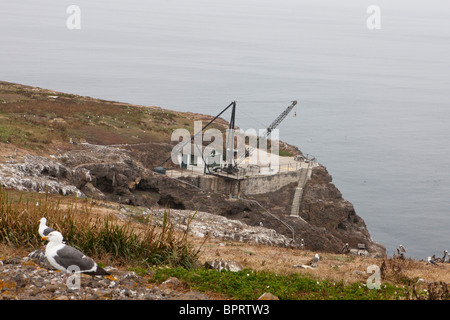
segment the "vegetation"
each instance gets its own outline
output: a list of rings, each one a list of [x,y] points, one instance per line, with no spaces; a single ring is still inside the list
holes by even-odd
[[[0,81],[0,142],[13,144],[17,146],[36,151],[44,149],[51,144],[68,144],[71,137],[76,142],[85,140],[91,143],[104,144],[130,144],[152,142],[170,141],[170,135],[176,129],[194,121],[181,114],[155,107],[142,107],[111,101],[107,101],[35,88],[27,87]]]
[[[39,218],[46,216],[49,226],[61,231],[70,244],[101,262],[114,261],[115,266],[122,264],[155,282],[162,282],[171,277],[177,277],[187,289],[217,293],[227,298],[242,299],[256,299],[267,291],[283,299],[329,299],[361,300],[366,299],[450,299],[447,283],[437,281],[426,283],[411,275],[411,269],[420,269],[416,262],[409,260],[386,259],[382,267],[382,287],[378,290],[368,289],[364,282],[356,280],[352,283],[331,280],[326,272],[338,272],[343,264],[360,264],[348,256],[337,256],[332,259],[340,262],[329,266],[322,265],[313,277],[307,273],[298,272],[284,273],[271,271],[279,268],[253,270],[269,263],[268,255],[262,257],[263,261],[239,272],[220,271],[199,267],[200,249],[195,249],[187,236],[188,230],[182,232],[176,231],[170,220],[170,211],[166,210],[163,218],[157,225],[151,216],[143,216],[124,222],[112,214],[99,214],[91,200],[60,196],[5,190],[0,187],[0,242],[12,247],[32,249],[41,248],[43,244],[37,231]],[[120,103],[61,93],[0,82],[0,143],[9,143],[28,150],[46,152],[68,144],[70,136],[76,141],[86,140],[91,143],[114,144],[170,141],[170,134],[177,128],[186,128],[193,132],[193,116],[153,107],[144,108]],[[262,256],[261,251],[242,250],[248,260]],[[279,156],[293,156],[288,150],[280,149]],[[224,128],[215,123],[211,128]],[[203,125],[211,118],[203,117]],[[330,201],[324,206],[334,206]],[[424,278],[432,279],[431,273]],[[431,268],[428,272],[437,272]]]
[[[292,154],[288,151],[281,149],[279,149],[279,156],[286,157],[292,157]]]
[[[391,284],[385,284],[379,290],[367,288],[365,284],[357,283],[346,285],[342,282],[335,282],[327,280],[318,280],[304,275],[298,274],[283,275],[272,272],[261,271],[257,272],[250,269],[246,269],[238,272],[224,271],[219,271],[212,269],[194,269],[188,270],[181,268],[159,268],[154,271],[153,281],[164,281],[170,277],[176,277],[182,281],[191,289],[206,292],[216,292],[230,298],[245,300],[252,300],[256,299],[266,292],[270,292],[281,299],[290,300],[321,300],[325,299],[330,300],[381,300],[404,299],[408,296],[408,290]]]
[[[39,219],[44,216],[48,219],[50,226],[61,231],[71,245],[102,262],[108,259],[114,260],[115,265],[122,264],[144,276],[152,275],[149,281],[159,283],[176,276],[187,289],[218,294],[222,297],[241,300],[256,299],[268,291],[281,299],[292,300],[384,300],[407,299],[450,299],[449,291],[445,283],[429,283],[425,290],[417,284],[417,279],[407,276],[407,270],[414,265],[414,261],[389,259],[385,260],[382,269],[383,282],[380,289],[370,289],[362,282],[347,283],[300,273],[283,274],[265,270],[255,270],[248,268],[238,272],[222,271],[200,267],[199,258],[200,249],[195,250],[192,244],[188,241],[187,230],[183,232],[176,231],[170,220],[170,211],[166,210],[160,226],[156,226],[150,217],[122,222],[113,216],[93,214],[93,204],[91,200],[44,194],[28,193],[6,190],[0,187],[0,242],[16,247],[40,248],[43,244],[37,231]],[[248,251],[249,256],[255,253]]]
[[[69,198],[67,203],[62,203],[61,198],[45,194],[38,197],[31,197],[27,192],[25,200],[24,194],[16,192],[11,193],[0,187],[0,241],[15,247],[26,247],[37,248],[43,245],[38,232],[38,220],[42,217],[46,217],[49,222],[49,226],[60,231],[70,243],[88,255],[98,257],[110,257],[125,264],[141,265],[146,267],[154,265],[168,265],[174,267],[183,267],[189,269],[196,265],[199,251],[194,249],[187,241],[187,232],[177,232],[169,219],[170,211],[165,211],[162,227],[158,227],[149,222],[141,224],[142,228],[133,228],[130,222],[122,223],[112,216],[102,216],[91,214],[92,201]]]

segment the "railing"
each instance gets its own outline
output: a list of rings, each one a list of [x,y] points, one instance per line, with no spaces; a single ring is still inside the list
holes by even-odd
[[[286,173],[298,171],[301,169],[307,169],[316,166],[318,162],[314,161],[295,161],[282,164],[275,168],[273,168],[266,166],[257,166],[255,165],[246,167],[242,167],[236,172],[230,173],[217,167],[210,167],[208,172],[203,166],[189,166],[185,168],[167,169],[166,173],[169,177],[190,176],[206,175],[210,173],[214,175],[226,177],[231,179],[242,180],[250,177],[265,176],[282,173]]]

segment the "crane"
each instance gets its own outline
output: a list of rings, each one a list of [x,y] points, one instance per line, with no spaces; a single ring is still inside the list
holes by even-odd
[[[233,129],[234,129],[234,121],[235,113],[236,103],[237,102],[233,101],[226,107],[207,124],[198,132],[193,135],[190,140],[187,141],[177,147],[171,154],[168,158],[166,158],[158,167],[154,168],[160,170],[164,168],[162,167],[167,161],[171,159],[172,155],[177,153],[188,143],[189,143],[194,140],[194,139],[197,135],[202,134],[204,130],[218,118],[228,109],[232,106],[232,119],[230,125],[230,130],[231,128],[231,124]]]
[[[172,155],[178,153],[186,144],[191,142],[198,134],[202,134],[205,129],[217,119],[221,115],[232,106],[232,112],[231,119],[229,124],[229,128],[231,133],[235,130],[235,119],[236,101],[233,101],[226,107],[207,124],[198,132],[193,135],[191,139],[176,147],[169,157],[164,160],[154,171],[160,171],[165,168],[162,167],[167,161],[171,159]],[[291,111],[297,103],[296,99],[279,115],[259,138],[260,139],[266,139],[270,134],[285,118]],[[243,155],[233,162],[233,160],[222,168],[221,170],[230,173],[234,173],[238,171],[237,167],[245,158],[253,153],[254,149],[252,146],[249,146],[248,151],[243,153]],[[227,140],[227,148],[233,149],[234,141],[233,134]]]
[[[295,106],[298,102],[295,100],[272,122],[266,130],[259,138],[260,140],[265,139],[269,136],[272,131],[282,122]],[[237,167],[246,157],[250,157],[253,152],[255,148],[251,147],[250,145],[247,152],[246,152],[237,159],[234,162],[234,167],[230,164],[227,165],[229,166],[224,167],[224,171],[228,173],[233,173],[238,171]]]

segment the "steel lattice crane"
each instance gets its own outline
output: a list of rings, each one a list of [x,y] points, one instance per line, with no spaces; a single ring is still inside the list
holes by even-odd
[[[191,139],[178,146],[172,153],[169,157],[164,160],[159,166],[155,168],[155,172],[156,171],[164,169],[162,166],[169,160],[171,159],[172,155],[178,152],[188,143],[192,142],[198,134],[202,134],[204,130],[229,108],[232,107],[232,113],[229,128],[231,133],[235,128],[235,117],[236,101],[233,101],[216,116],[206,125],[198,132],[193,135]],[[260,139],[266,139],[270,134],[285,118],[291,111],[297,103],[296,99],[279,115],[259,138]],[[222,168],[222,171],[229,173],[233,173],[238,171],[237,167],[247,156],[251,156],[254,150],[250,145],[248,151],[244,153],[241,157],[233,161],[235,163],[229,163]],[[234,141],[234,137],[232,134],[227,141],[227,148],[233,149]],[[235,157],[231,157],[232,160]]]
[[[272,123],[266,130],[259,138],[260,140],[265,139],[269,136],[272,131],[281,123],[292,110],[298,102],[295,99]],[[224,169],[227,173],[231,173],[236,172],[238,171],[237,167],[241,162],[245,160],[246,157],[250,157],[252,154],[255,148],[251,146],[249,146],[248,150],[244,154],[234,161],[234,167],[230,164],[226,167]]]

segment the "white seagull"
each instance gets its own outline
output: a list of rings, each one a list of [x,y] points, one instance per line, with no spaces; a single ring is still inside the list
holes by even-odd
[[[41,237],[47,236],[50,232],[55,231],[55,230],[51,228],[46,225],[47,221],[48,220],[44,217],[39,220],[39,223],[40,221],[38,232]]]
[[[74,271],[77,273],[84,273],[92,276],[97,275],[109,275],[109,273],[97,265],[93,259],[87,256],[77,249],[63,243],[63,237],[61,233],[57,231],[53,231],[46,236],[42,237],[42,240],[48,240],[49,242],[46,247],[45,251],[45,255],[51,265],[55,268],[65,273],[66,273],[65,278]]]
[[[319,261],[319,255],[316,253],[314,257],[310,262],[310,264],[309,262],[310,266],[317,267],[317,265]]]
[[[437,264],[434,260],[435,259],[433,259],[429,256],[427,259],[428,262],[434,265],[438,265]]]
[[[37,222],[40,222],[38,230],[39,235],[42,237],[47,236],[50,232],[57,231],[52,228],[47,226],[46,223],[47,223],[47,219],[44,217],[43,217]],[[63,238],[63,243],[69,243],[69,241],[67,239]]]

